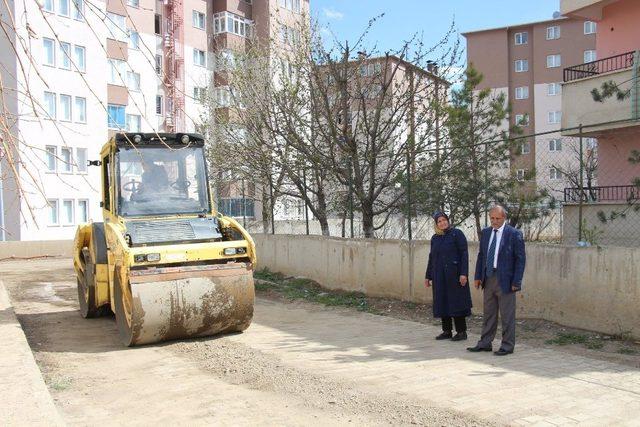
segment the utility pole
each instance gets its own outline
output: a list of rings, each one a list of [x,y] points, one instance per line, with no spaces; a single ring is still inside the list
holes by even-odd
[[[584,195],[583,172],[584,167],[583,160],[583,127],[581,123],[579,126],[580,139],[579,137],[579,186],[579,201],[578,218],[579,222],[578,227],[578,242],[582,241],[583,233],[583,201]]]
[[[308,207],[307,200],[308,196],[307,192],[306,169],[306,162],[303,166],[303,186],[304,196],[303,201],[304,199],[305,219],[306,235],[309,235],[309,224]]]

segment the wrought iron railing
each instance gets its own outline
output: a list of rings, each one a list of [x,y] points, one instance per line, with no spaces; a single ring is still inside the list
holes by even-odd
[[[568,82],[582,79],[596,75],[632,67],[634,63],[634,51],[618,55],[605,58],[591,62],[573,66],[564,69],[564,75],[563,73],[564,82]]]
[[[632,185],[626,185],[622,186],[581,187],[567,188],[564,189],[564,203],[579,203],[582,197],[582,202],[628,202],[640,200],[640,187]]]

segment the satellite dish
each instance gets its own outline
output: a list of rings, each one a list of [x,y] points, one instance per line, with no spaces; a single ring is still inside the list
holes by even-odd
[[[552,16],[554,18],[552,19],[557,19],[561,17],[561,15],[559,11],[555,11]]]

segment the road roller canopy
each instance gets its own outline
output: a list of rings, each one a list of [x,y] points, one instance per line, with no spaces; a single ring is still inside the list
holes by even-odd
[[[202,139],[192,139],[189,134],[172,134],[170,138],[162,138],[163,134],[120,134],[121,138],[116,138],[117,151],[115,156],[117,185],[116,193],[118,214],[123,217],[146,216],[198,215],[211,213],[208,184]]]

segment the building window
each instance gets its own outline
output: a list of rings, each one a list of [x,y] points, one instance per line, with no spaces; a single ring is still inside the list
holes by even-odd
[[[234,52],[228,49],[223,49],[215,55],[214,60],[215,58],[215,69],[223,71],[232,69],[235,67],[236,59]]]
[[[515,72],[527,72],[529,68],[528,65],[528,60],[516,60],[515,63]]]
[[[561,139],[553,139],[549,140],[549,151],[552,152],[557,152],[562,151],[562,144]]]
[[[546,39],[549,40],[559,39],[560,37],[560,27],[558,26],[550,26],[552,27],[547,27],[546,35]]]
[[[279,5],[280,7],[291,11],[296,13],[300,13],[301,10],[300,5],[301,0],[279,0]]]
[[[50,66],[55,66],[55,43],[53,39],[43,38],[43,53],[44,51],[43,60],[43,64]]]
[[[74,200],[63,200],[62,207],[62,217],[63,225],[74,225]]]
[[[140,41],[138,32],[131,30],[129,30],[129,34],[128,47],[131,49],[139,50],[139,43]]]
[[[199,66],[205,67],[206,65],[206,55],[204,51],[197,49],[193,48],[193,57],[194,65]]]
[[[198,102],[203,102],[206,94],[206,88],[202,87],[194,87],[193,96],[194,100]]]
[[[561,86],[560,83],[549,83],[551,84],[547,84],[547,95],[550,96],[554,96],[559,95],[561,90]]]
[[[205,14],[201,12],[194,10],[192,12],[192,23],[193,27],[204,30],[206,28],[205,25]]]
[[[244,37],[250,37],[253,21],[244,19],[240,16],[227,12],[221,12],[213,15],[214,30],[214,34],[224,33],[226,32],[235,34]]]
[[[85,148],[76,148],[76,163],[77,171],[80,173],[86,173],[88,165],[87,164],[88,157],[87,154],[87,149]]]
[[[79,123],[86,123],[86,98],[82,97],[76,97],[75,100],[75,109],[74,107],[75,115],[75,121]]]
[[[129,6],[137,8],[139,7],[139,0],[127,0],[126,3]]]
[[[583,55],[584,60],[584,64],[585,63],[593,62],[597,60],[597,55],[595,50],[587,50],[585,51],[584,52],[584,57]]]
[[[61,121],[72,121],[72,97],[68,95],[61,94],[59,95],[60,111],[60,117],[59,117]]]
[[[586,21],[585,23],[584,21],[584,33],[585,35],[590,34],[595,34],[597,31],[597,24],[594,22],[590,21]]]
[[[46,158],[47,170],[51,172],[55,172],[57,169],[57,148],[54,146],[46,146],[45,150],[46,152]]]
[[[551,167],[550,170],[550,174],[549,176],[551,180],[559,180],[562,178],[562,174],[560,170],[555,167]]]
[[[69,0],[58,0],[58,14],[64,16],[69,16],[70,12],[69,4]]]
[[[73,18],[76,20],[80,21],[84,21],[84,0],[73,0],[72,2]]]
[[[593,150],[597,148],[597,139],[595,138],[585,138],[586,148],[590,150]]]
[[[162,69],[163,59],[162,55],[156,55],[155,57],[155,61],[156,73],[159,75],[163,74],[162,73]]]
[[[45,90],[44,95],[44,105],[45,111],[48,117],[46,118],[56,119],[56,94],[51,92],[46,92]]]
[[[108,83],[114,85],[125,86],[123,80],[125,73],[125,62],[121,60],[113,59],[109,59],[109,70]]]
[[[125,120],[125,108],[124,106],[108,104],[108,128],[113,129],[124,129],[126,125]]]
[[[126,21],[125,16],[120,15],[109,12],[107,14],[106,23],[107,31],[108,29],[107,37],[118,41],[127,42],[128,37],[126,25]]]
[[[72,153],[71,148],[66,147],[62,147],[61,150],[60,158],[61,162],[61,171],[67,173],[73,172],[72,171]]]
[[[369,64],[362,64],[360,67],[360,75],[363,77],[369,77],[377,75],[380,75],[381,71],[382,64],[380,63],[371,63]]]
[[[553,55],[548,55],[547,58],[547,68],[551,68],[560,67],[561,65],[561,55],[559,54],[555,54]]]
[[[516,126],[528,126],[529,124],[529,115],[527,114],[516,114],[515,117],[515,122]]]
[[[58,212],[58,201],[56,200],[48,200],[48,225],[58,225],[59,223]]]
[[[156,35],[161,35],[161,29],[162,31],[161,24],[161,15],[157,14],[155,14],[154,23],[154,31]]]
[[[294,28],[285,25],[281,25],[280,30],[280,34],[281,42],[286,45],[294,45],[299,43],[301,38],[300,31]]]
[[[518,182],[519,181],[524,181],[526,176],[526,170],[524,169],[517,169],[516,174]]]
[[[48,12],[54,12],[54,0],[44,0],[43,5],[43,9]]]
[[[64,42],[60,42],[60,55],[61,63],[60,67],[66,69],[71,69],[71,45],[68,43]]]
[[[220,199],[219,202],[218,210],[228,216],[239,218],[243,217],[254,218],[254,200],[250,198],[226,198],[224,199]]]
[[[521,154],[530,154],[531,150],[531,145],[529,141],[526,141],[521,144]]]
[[[524,86],[526,87],[517,87],[515,91],[515,97],[520,100],[529,98],[529,87]]]
[[[78,70],[82,72],[86,71],[86,63],[85,59],[86,55],[85,47],[76,45],[75,47],[74,45],[74,61],[76,66]]]
[[[126,130],[129,132],[139,132],[141,129],[141,117],[142,116],[138,115],[127,114],[126,117]]]
[[[515,45],[526,45],[528,42],[528,33],[526,32],[517,32],[519,33],[515,33]]]
[[[140,91],[140,74],[135,72],[127,72],[127,88],[133,91]]]
[[[552,111],[548,112],[548,124],[559,124],[561,121],[561,111]]]
[[[156,114],[158,115],[162,115],[163,113],[163,96],[161,95],[157,95],[156,98]]]
[[[214,100],[216,104],[216,107],[229,107],[231,104],[231,94],[229,88],[226,86],[222,86],[214,88]]]
[[[77,219],[78,223],[87,223],[89,219],[89,207],[88,200],[78,200],[77,205]]]

